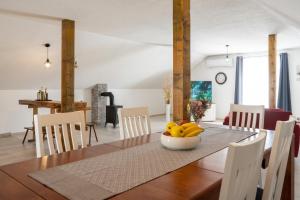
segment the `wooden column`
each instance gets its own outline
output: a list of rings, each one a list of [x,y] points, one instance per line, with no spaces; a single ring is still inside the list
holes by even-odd
[[[187,110],[187,106],[189,102],[190,96],[190,0],[173,0],[173,121],[184,120],[189,120],[189,118]]]
[[[277,44],[276,39],[276,34],[271,34],[273,35],[269,35],[269,108],[276,108],[276,58],[277,52],[276,48]]]
[[[74,42],[75,38],[75,22],[71,20],[67,20],[66,19],[62,20],[62,47],[61,52],[62,50],[61,77],[61,112],[69,112],[74,111],[74,56],[75,46]]]

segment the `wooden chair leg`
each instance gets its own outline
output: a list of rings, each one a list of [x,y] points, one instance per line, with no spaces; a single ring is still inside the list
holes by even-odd
[[[95,128],[96,127],[92,126],[95,136],[97,143],[98,141],[98,139],[97,134],[95,130]]]
[[[27,129],[24,136],[22,143],[23,145],[25,141],[28,133],[30,131]]]
[[[32,131],[31,130],[32,134],[32,139],[28,139],[28,142],[35,142],[35,132],[34,127]]]
[[[89,145],[91,145],[91,127],[89,127],[90,131],[89,132]]]

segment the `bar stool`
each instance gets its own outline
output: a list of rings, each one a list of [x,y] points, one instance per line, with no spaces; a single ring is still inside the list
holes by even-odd
[[[33,127],[24,127],[25,131],[26,130],[22,143],[23,145],[25,141],[28,133],[30,131],[34,132],[33,131]]]
[[[98,139],[97,134],[95,130],[95,123],[91,122],[87,122],[86,125],[86,126],[89,130],[89,145],[91,145],[91,136],[92,128],[94,133],[97,143],[98,141]]]

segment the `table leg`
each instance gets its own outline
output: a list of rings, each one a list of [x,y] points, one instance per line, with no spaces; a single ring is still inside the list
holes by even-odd
[[[87,122],[87,118],[86,111],[87,111],[85,107],[84,109],[84,113],[85,125]]]
[[[295,171],[294,166],[294,137],[293,137],[290,150],[287,166],[286,171],[283,187],[282,191],[281,200],[294,200],[294,180],[295,176],[294,175]]]
[[[32,130],[33,136],[32,134],[32,139],[29,139],[28,142],[34,142],[35,140],[35,135],[34,120],[34,115],[38,114],[38,108],[37,107],[33,107],[33,123],[32,121],[33,127],[33,132]]]
[[[55,114],[55,108],[51,108],[50,110],[50,114]]]

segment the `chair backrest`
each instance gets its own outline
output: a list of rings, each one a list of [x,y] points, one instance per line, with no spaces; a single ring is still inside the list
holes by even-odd
[[[148,109],[147,107],[140,107],[138,108],[129,108],[119,109],[118,111],[118,115],[120,123],[120,139],[125,139],[140,136],[151,133],[150,121]]]
[[[45,115],[35,115],[34,118],[35,133],[36,145],[36,149],[37,157],[45,156],[45,152],[43,138],[43,130],[46,131],[48,147],[49,147],[49,154],[52,155],[57,153],[61,153],[65,151],[75,150],[78,149],[78,144],[77,139],[78,133],[80,134],[81,146],[82,148],[87,146],[87,135],[85,125],[85,119],[83,111],[78,111],[74,112],[64,113],[60,113]],[[79,130],[76,130],[75,126],[79,126]],[[55,137],[55,142],[53,136],[53,132]]]
[[[263,157],[266,134],[265,132],[261,132],[256,139],[247,142],[239,143],[230,143],[226,161],[224,175],[221,188],[219,200],[251,200],[255,199],[257,186],[258,184],[260,173],[260,169]]]
[[[234,126],[238,129],[243,129],[247,128],[248,131],[250,131],[252,127],[252,131],[255,131],[257,124],[257,120],[259,116],[259,123],[258,125],[259,129],[263,129],[264,123],[264,116],[265,112],[264,110],[264,106],[241,105],[236,104],[231,104],[230,108],[229,125],[230,129]],[[236,113],[236,117],[235,124],[233,124],[233,113]]]
[[[291,143],[293,135],[293,131],[295,124],[295,119],[291,119],[285,122],[279,120],[276,125],[276,129],[269,162],[269,166],[267,172],[264,189],[263,196],[262,200],[279,200],[281,197],[287,163],[289,155]]]

